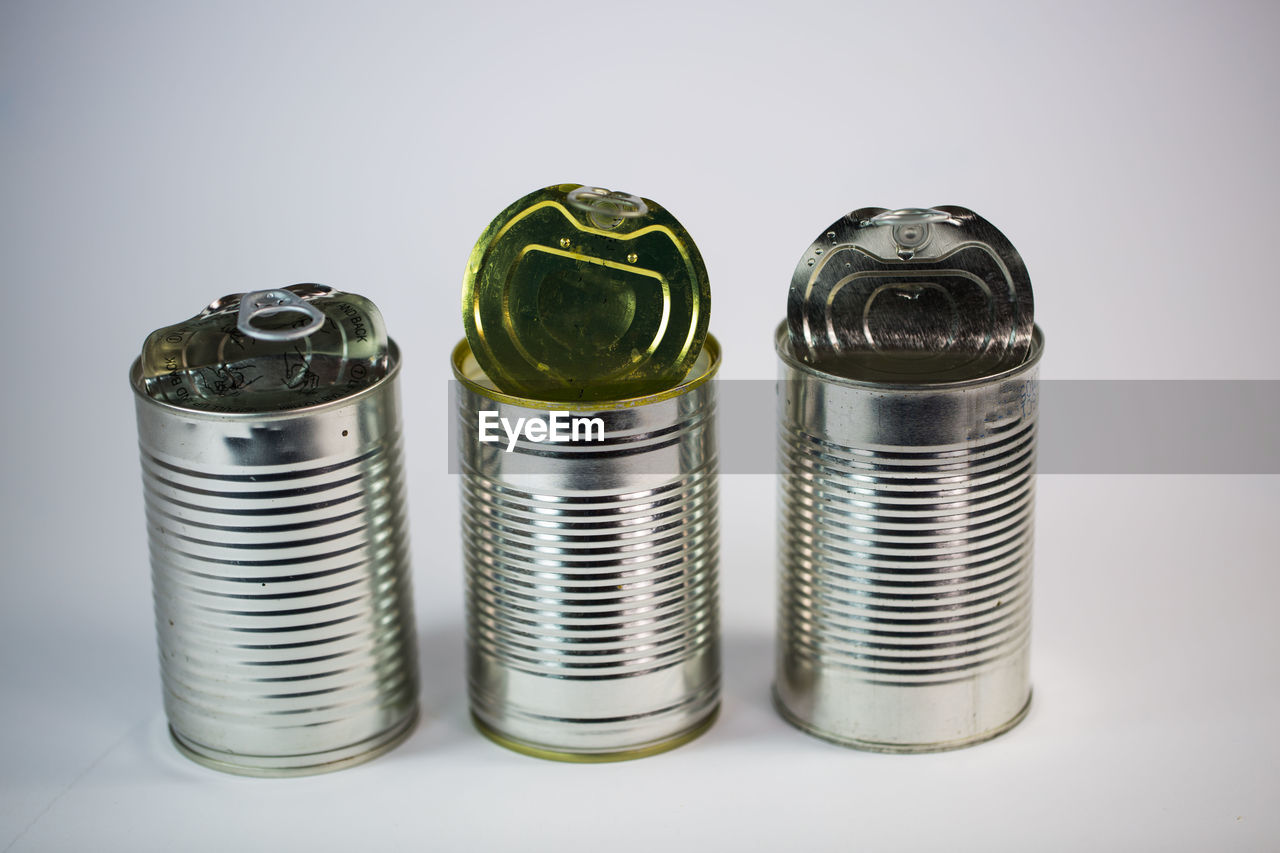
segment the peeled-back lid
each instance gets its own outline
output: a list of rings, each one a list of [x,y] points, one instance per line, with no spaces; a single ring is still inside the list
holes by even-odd
[[[1033,294],[1026,267],[1010,242],[992,225],[963,206],[941,206],[927,209],[862,208],[841,218],[816,239],[797,264],[788,296],[788,324],[793,350],[802,361],[830,373],[852,379],[893,383],[951,382],[988,375],[1022,364],[1030,352],[1034,320]]]
[[[500,391],[526,398],[555,401],[616,400],[659,392],[680,383],[699,355],[709,325],[710,291],[705,265],[689,234],[667,211],[651,200],[574,183],[537,190],[504,209],[484,231],[472,252],[465,276],[462,304],[465,333],[478,363]]]

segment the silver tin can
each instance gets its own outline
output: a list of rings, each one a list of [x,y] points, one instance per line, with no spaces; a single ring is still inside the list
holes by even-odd
[[[685,383],[664,394],[585,407],[520,399],[496,391],[477,365],[465,339],[455,350],[463,547],[467,586],[468,672],[471,709],[477,728],[496,742],[526,754],[569,761],[622,760],[660,752],[691,740],[712,725],[719,706],[718,539],[714,374],[719,366],[719,345],[710,337]],[[602,422],[604,441],[550,444],[520,439],[514,447],[478,441],[478,413],[488,410],[513,423],[519,418],[547,422],[553,409]]]
[[[389,375],[360,393],[324,404],[278,413],[218,413],[181,408],[152,399],[143,390],[139,362],[129,375],[135,394],[165,707],[173,739],[182,752],[198,762],[228,772],[261,776],[303,775],[337,769],[367,760],[395,746],[409,734],[417,717],[417,672],[405,509],[398,385],[399,350],[391,343]]]
[[[780,449],[780,594],[775,701],[782,715],[797,727],[830,741],[878,752],[923,752],[957,748],[992,738],[1019,723],[1030,703],[1029,658],[1038,365],[1044,338],[1037,326],[1030,354],[1022,365],[992,376],[950,383],[899,385],[852,381],[815,370],[795,358],[784,322],[774,338],[782,367],[778,393]]]

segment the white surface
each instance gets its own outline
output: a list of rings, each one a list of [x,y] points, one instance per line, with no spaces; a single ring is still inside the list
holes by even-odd
[[[485,223],[507,203],[537,186],[575,180],[643,193],[673,210],[699,242],[713,279],[713,330],[725,345],[728,378],[772,378],[771,332],[783,313],[791,268],[812,237],[844,211],[866,205],[967,204],[1001,227],[1028,260],[1048,341],[1045,378],[1278,378],[1273,329],[1280,293],[1267,252],[1280,228],[1275,5],[1099,4],[1066,9],[978,4],[777,4],[416,5],[7,3],[0,11],[0,279],[5,291],[8,379],[2,429],[5,558],[0,590],[0,850],[335,849],[400,845],[434,850],[939,849],[1274,849],[1280,845],[1280,643],[1274,605],[1280,590],[1273,535],[1280,477],[1041,477],[1039,490],[1032,714],[1011,734],[970,750],[931,756],[878,756],[842,750],[789,729],[767,704],[772,652],[774,487],[770,477],[726,477],[722,515],[726,686],[723,719],[702,739],[664,756],[612,766],[558,765],[508,753],[472,732],[465,713],[456,481],[444,472],[447,353],[461,332],[456,302],[467,252]],[[361,291],[380,303],[404,352],[416,592],[427,717],[407,745],[370,764],[324,777],[274,782],[225,777],[179,758],[163,733],[128,367],[144,335],[224,293],[309,279]]]

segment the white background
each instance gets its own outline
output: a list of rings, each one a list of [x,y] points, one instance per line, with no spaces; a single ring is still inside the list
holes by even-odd
[[[1280,378],[1274,331],[1280,304],[1274,249],[1280,229],[1280,8],[1273,4],[1091,3],[1072,6],[976,3],[462,3],[6,3],[0,7],[0,282],[4,283],[3,562],[0,591],[0,850],[357,849],[494,850],[1273,849],[1280,847],[1280,642],[1275,534],[1280,477],[1042,476],[1039,485],[1032,713],[1018,729],[984,746],[935,756],[882,756],[843,750],[791,730],[770,709],[774,577],[773,478],[726,475],[722,516],[726,686],[722,720],[700,740],[662,756],[618,765],[564,766],[505,752],[471,730],[465,709],[456,479],[446,473],[447,354],[462,332],[457,302],[465,259],[479,231],[505,204],[538,187],[572,180],[656,198],[695,235],[713,279],[712,331],[724,342],[724,377],[769,379],[775,371],[771,340],[795,260],[827,224],[854,207],[965,204],[1000,226],[1027,259],[1048,344],[1044,378]],[[414,565],[426,717],[405,746],[369,764],[327,776],[274,782],[226,777],[181,759],[167,741],[161,709],[128,365],[149,330],[188,317],[217,295],[310,280],[364,293],[380,304],[404,352]]]

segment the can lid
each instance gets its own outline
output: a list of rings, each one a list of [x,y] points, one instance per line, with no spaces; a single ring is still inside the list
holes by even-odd
[[[609,400],[655,393],[680,383],[698,357],[709,326],[710,286],[703,260],[688,233],[664,208],[649,199],[576,184],[562,184],[533,192],[504,209],[483,232],[469,258],[462,297],[464,328],[476,360],[500,391],[522,397],[560,401]]]
[[[794,352],[803,362],[846,378],[891,382],[952,381],[994,374],[1021,364],[1030,353],[1034,322],[1033,291],[1024,262],[1003,233],[973,212],[957,205],[907,209],[862,208],[842,217],[814,241],[796,266],[788,297],[788,325]]]
[[[381,313],[372,300],[316,283],[302,283],[266,290],[230,294],[215,300],[194,317],[153,331],[143,343],[139,361],[145,394],[161,402],[188,409],[228,414],[251,413],[261,415],[309,408],[357,394],[381,380],[388,370],[389,342]]]

